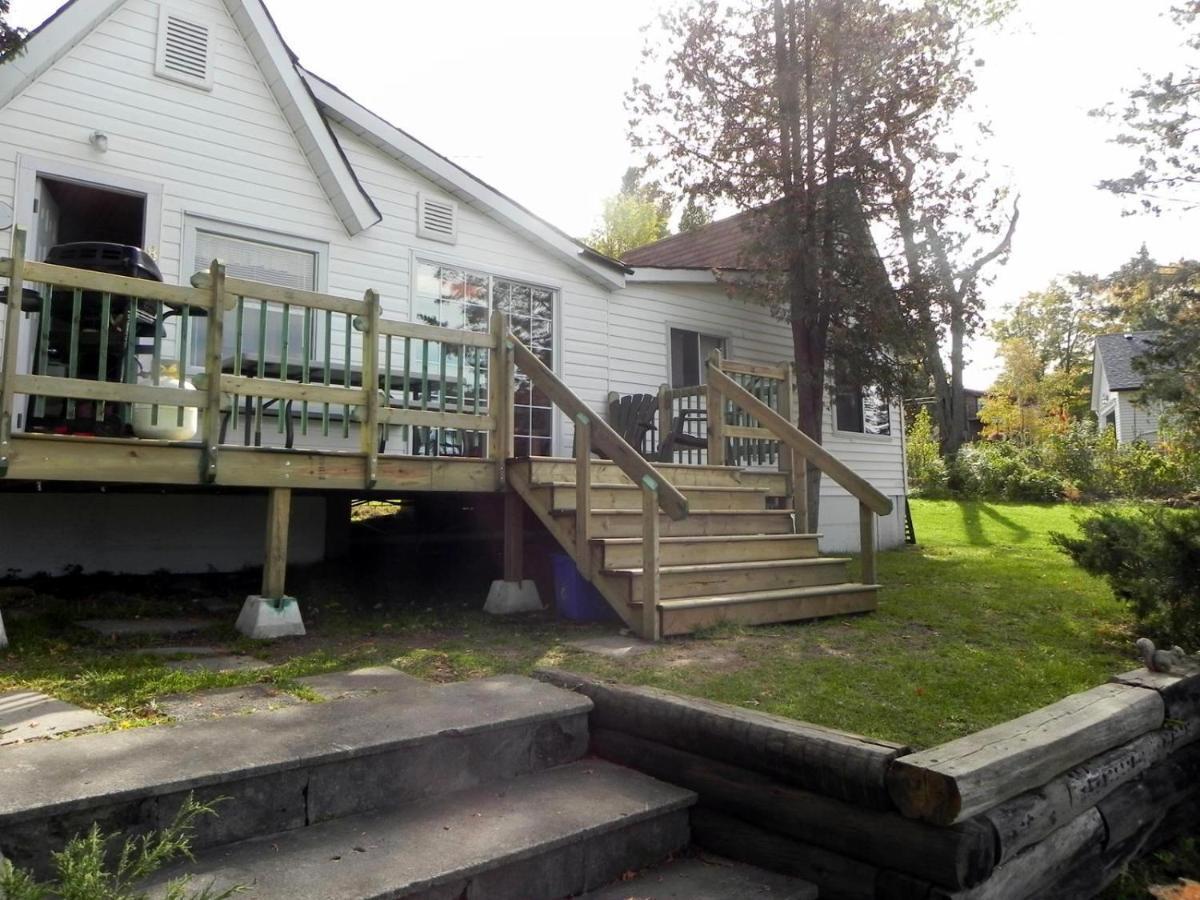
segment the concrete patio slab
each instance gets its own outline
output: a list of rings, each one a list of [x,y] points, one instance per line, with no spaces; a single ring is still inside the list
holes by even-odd
[[[164,665],[170,669],[183,672],[226,672],[259,670],[272,668],[271,664],[252,657],[241,655],[221,655],[219,656],[202,656],[190,659],[169,661]]]
[[[98,619],[78,621],[76,625],[106,636],[116,637],[149,635],[153,636],[182,634],[204,630],[214,627],[215,623],[210,620],[195,618],[142,618],[138,619]]]
[[[221,689],[182,695],[171,695],[159,699],[158,705],[163,712],[180,722],[185,722],[245,715],[305,704],[304,700],[283,692],[271,685],[256,684],[241,687]]]
[[[567,646],[587,652],[613,658],[623,658],[643,654],[655,648],[654,644],[632,636],[610,635],[567,642]]]
[[[816,885],[728,860],[707,856],[673,861],[644,871],[636,877],[584,895],[583,900],[716,900],[763,898],[767,900],[816,900],[818,893]]]
[[[296,681],[327,699],[336,699],[361,696],[383,692],[391,693],[402,692],[424,692],[432,689],[433,685],[388,666],[378,666],[349,671],[336,672],[300,678]]]
[[[80,730],[109,723],[109,718],[93,711],[81,708],[41,693],[28,691],[0,692],[0,747]]]

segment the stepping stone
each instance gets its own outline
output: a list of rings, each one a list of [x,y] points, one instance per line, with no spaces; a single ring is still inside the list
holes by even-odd
[[[204,691],[193,694],[179,694],[166,696],[158,700],[159,709],[179,722],[185,722],[242,715],[273,710],[303,704],[303,700],[270,685],[254,684],[249,686]]]
[[[227,651],[223,648],[204,646],[180,646],[176,647],[153,647],[139,648],[128,651],[134,655],[166,657],[187,655],[195,657],[208,656],[220,656],[227,655]]]
[[[218,656],[202,656],[197,658],[182,660],[174,660],[164,663],[167,668],[177,671],[193,673],[198,672],[226,672],[259,670],[272,668],[271,664],[252,657],[241,655],[222,655]]]
[[[610,635],[567,642],[567,646],[587,652],[613,658],[624,658],[641,654],[654,649],[655,644],[630,636]]]
[[[16,744],[26,741],[80,730],[109,723],[109,718],[90,710],[84,709],[37,692],[25,691],[0,693],[0,746]]]
[[[817,900],[818,888],[810,883],[721,858],[706,855],[669,862],[646,870],[636,877],[583,895],[582,900],[720,900],[762,898],[766,900]]]
[[[431,689],[431,684],[388,666],[378,666],[349,671],[335,672],[298,678],[297,683],[303,685],[326,699],[336,699],[361,696],[383,692],[391,693],[404,692],[423,692]]]
[[[210,620],[194,618],[146,618],[142,619],[103,619],[85,620],[77,622],[79,626],[103,635],[117,637],[123,636],[166,635],[180,634],[210,629],[216,624]]]

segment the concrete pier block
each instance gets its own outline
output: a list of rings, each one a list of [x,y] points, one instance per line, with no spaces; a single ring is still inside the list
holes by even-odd
[[[8,645],[8,641],[4,625],[2,613],[0,613],[0,649],[5,649]]]
[[[302,636],[306,634],[298,602],[295,598],[285,597],[278,600],[274,600],[251,594],[246,600],[235,625],[237,631],[254,639],[273,639],[291,636]]]
[[[518,582],[498,580],[492,582],[483,611],[496,615],[501,615],[525,612],[541,611],[543,607],[536,585],[532,580],[527,579]]]

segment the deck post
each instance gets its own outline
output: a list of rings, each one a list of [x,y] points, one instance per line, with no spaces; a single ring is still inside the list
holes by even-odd
[[[591,579],[591,550],[590,543],[591,471],[590,467],[591,447],[591,430],[590,419],[583,413],[576,415],[575,438],[576,483],[576,523],[575,546],[576,565],[583,577]]]
[[[865,503],[860,502],[859,506],[861,558],[861,583],[866,584],[877,584],[876,547],[876,515]]]
[[[513,451],[513,443],[511,385],[514,373],[511,357],[505,342],[507,327],[504,313],[498,309],[492,312],[490,328],[495,343],[490,353],[489,368],[489,411],[494,421],[494,430],[491,435],[490,448],[490,458],[496,463],[499,485],[505,485],[506,464]]]
[[[503,578],[492,582],[483,611],[495,614],[505,614],[542,610],[542,604],[536,585],[532,580],[523,579],[524,521],[524,500],[511,487],[505,491],[504,508]]]
[[[203,426],[202,481],[209,484],[216,483],[221,424],[221,384],[226,266],[218,260],[213,260],[210,269],[210,286],[212,305],[208,312],[207,322],[205,366],[206,407],[203,412]]]
[[[18,228],[13,232],[10,276],[4,327],[3,345],[0,349],[0,477],[7,475],[10,461],[15,397],[13,384],[16,373],[23,287],[23,277],[26,242],[26,231]]]
[[[720,392],[712,383],[710,378],[707,390],[708,465],[725,466],[724,415],[724,401]],[[722,358],[720,350],[714,349],[708,359],[708,368],[720,370]]]
[[[655,454],[657,458],[659,449],[672,437],[674,425],[673,416],[673,399],[670,394],[670,384],[662,383],[659,388],[658,397],[658,431],[654,449]],[[672,449],[671,459],[658,459],[657,462],[668,463],[674,463],[674,454]]]
[[[4,649],[7,648],[9,644],[4,625],[2,613],[0,613],[0,649]]]
[[[659,577],[660,545],[659,503],[657,485],[643,483],[643,551],[642,639],[656,642],[662,637],[661,619],[658,606],[660,597],[660,581]]]
[[[378,361],[380,308],[380,296],[374,289],[365,291],[364,301],[368,309],[361,328],[363,336],[362,365],[363,413],[362,417],[361,449],[365,458],[365,488],[373,489],[378,479],[379,428],[380,406],[379,392]]]
[[[268,491],[263,575],[261,593],[247,598],[236,625],[238,631],[252,638],[265,639],[306,634],[297,601],[285,595],[285,587],[292,490],[288,488],[272,488]]]

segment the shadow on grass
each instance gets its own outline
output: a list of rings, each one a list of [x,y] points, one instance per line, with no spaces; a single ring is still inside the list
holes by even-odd
[[[982,515],[987,517],[1008,530],[1010,542],[1022,543],[1028,540],[1032,534],[1031,530],[1010,517],[1003,514],[993,506],[982,502],[971,501],[959,503],[963,518],[964,527],[969,544],[977,546],[991,546],[995,542],[986,535]]]

